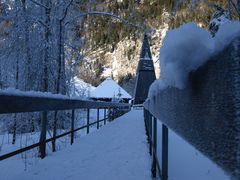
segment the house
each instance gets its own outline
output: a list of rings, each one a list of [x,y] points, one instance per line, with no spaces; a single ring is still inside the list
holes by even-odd
[[[109,77],[99,85],[96,89],[91,92],[90,98],[96,101],[103,101],[112,102],[112,101],[116,102],[120,102],[129,103],[133,97],[130,95],[120,86],[113,80]]]

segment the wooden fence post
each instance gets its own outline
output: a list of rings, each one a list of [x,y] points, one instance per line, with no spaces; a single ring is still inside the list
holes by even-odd
[[[104,126],[106,123],[106,108],[104,108]]]
[[[162,178],[160,179],[165,180],[169,179],[168,178],[168,130],[167,125],[166,127],[163,123],[162,128]]]
[[[42,114],[41,128],[40,139],[40,144],[39,148],[40,156],[42,159],[46,156],[46,140],[47,124],[47,113],[45,110]]]
[[[89,130],[90,126],[89,128],[90,118],[90,109],[87,109],[87,134],[89,134]]]
[[[97,129],[99,129],[99,108],[97,108]]]
[[[152,116],[149,112],[148,114],[148,118],[149,128],[149,141],[150,139],[149,144],[149,152],[151,156],[152,154],[152,139],[153,141],[152,134]]]
[[[146,133],[148,142],[149,144],[149,134],[148,129],[149,131],[148,126],[148,112],[145,108],[144,111],[144,120]]]
[[[157,153],[157,120],[154,116],[153,121],[153,154],[152,169],[152,174],[153,178],[156,178],[157,172],[157,158],[156,160],[157,156],[156,157]]]
[[[112,117],[112,111],[113,109],[109,107],[108,109],[107,107],[107,116],[108,122],[110,122]]]
[[[73,144],[74,140],[74,125],[75,115],[75,111],[73,108],[72,112],[71,125],[71,146]]]

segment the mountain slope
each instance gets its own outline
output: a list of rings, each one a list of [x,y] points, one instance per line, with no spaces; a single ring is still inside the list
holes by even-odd
[[[93,17],[88,17],[84,19],[84,28],[81,29],[81,34],[83,34],[87,40],[84,49],[85,55],[87,60],[82,62],[79,71],[79,77],[87,82],[91,83],[96,86],[107,76],[111,76],[122,85],[127,87],[128,92],[132,94],[134,79],[142,42],[143,31],[138,29],[132,28],[124,24],[117,20],[102,16],[95,16]],[[198,23],[201,27],[207,28],[213,11],[211,5],[214,1],[226,8],[227,0],[202,0],[198,1],[194,0],[181,1],[171,0],[137,0],[117,0],[113,1],[105,0],[97,0],[92,8],[92,10],[112,12],[134,23],[154,30],[149,34],[151,49],[157,72],[155,73],[159,76],[158,52],[167,29],[175,28],[187,22],[194,21]]]

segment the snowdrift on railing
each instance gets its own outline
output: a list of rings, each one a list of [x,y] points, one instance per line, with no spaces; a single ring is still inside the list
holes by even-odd
[[[194,71],[209,60],[212,57],[217,54],[230,44],[240,33],[240,22],[231,22],[220,26],[219,30],[214,38],[212,38],[210,32],[204,29],[199,27],[194,23],[188,23],[176,29],[170,30],[168,31],[164,40],[163,45],[160,50],[160,64],[161,70],[160,79],[155,81],[150,88],[149,97],[153,96],[160,90],[162,90],[168,87],[175,87],[181,89],[185,88],[187,81],[188,74],[193,71]]]

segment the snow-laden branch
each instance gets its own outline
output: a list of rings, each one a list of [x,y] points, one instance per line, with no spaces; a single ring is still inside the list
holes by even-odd
[[[29,1],[37,5],[46,9],[50,9],[51,8],[39,2],[34,0],[31,0]]]
[[[135,24],[115,14],[111,12],[105,12],[95,11],[91,11],[89,12],[83,12],[77,16],[72,19],[72,20],[65,23],[65,25],[69,24],[70,23],[78,18],[85,17],[83,16],[99,15],[108,16],[119,20],[123,23],[127,25],[129,25],[135,28],[140,29],[145,31],[146,29],[146,27],[144,26],[138,25],[140,24]]]

